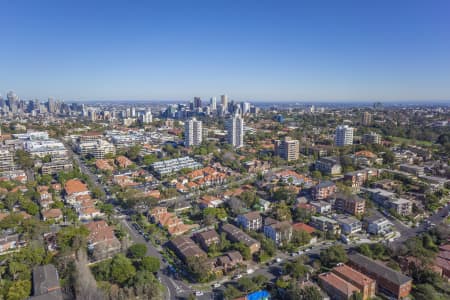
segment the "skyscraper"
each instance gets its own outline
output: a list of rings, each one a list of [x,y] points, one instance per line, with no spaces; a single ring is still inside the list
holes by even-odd
[[[275,143],[275,155],[277,155],[286,160],[289,161],[297,160],[299,157],[299,141],[297,140],[293,140],[289,137],[285,137],[284,140],[276,140]]]
[[[197,108],[201,108],[202,106],[202,102],[200,97],[194,97],[194,106],[195,110]]]
[[[228,112],[228,99],[227,95],[221,95],[221,103],[223,107],[225,113]]]
[[[244,146],[244,140],[243,142],[244,134],[244,122],[242,118],[238,115],[235,115],[227,120],[226,124],[227,134],[227,142],[236,148],[239,148]]]
[[[216,97],[211,97],[210,100],[210,105],[211,111],[215,111],[217,108],[217,106]]]
[[[336,128],[335,135],[335,142],[336,146],[343,146],[352,145],[353,143],[353,128],[348,126],[349,125],[341,125]]]
[[[249,102],[242,102],[241,105],[242,114],[244,115],[250,113],[250,109],[251,105]]]
[[[188,147],[200,145],[202,142],[202,136],[203,132],[202,127],[202,123],[201,121],[197,121],[195,117],[185,122],[185,147]]]

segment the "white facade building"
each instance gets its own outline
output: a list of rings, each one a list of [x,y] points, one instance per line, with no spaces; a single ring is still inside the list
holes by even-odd
[[[354,128],[350,127],[347,125],[341,125],[336,128],[335,137],[335,142],[336,146],[343,146],[352,145],[353,143],[353,134]]]
[[[235,116],[227,120],[226,124],[227,134],[227,140],[229,144],[236,148],[239,148],[244,146],[244,121],[239,115],[235,115]]]
[[[192,118],[185,123],[185,139],[184,143],[186,147],[196,146],[201,144],[202,142],[202,132],[203,134],[202,126],[202,122],[198,121],[194,118]]]

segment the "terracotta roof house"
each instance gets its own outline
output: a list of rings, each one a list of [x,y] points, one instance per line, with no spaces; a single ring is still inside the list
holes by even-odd
[[[95,162],[96,168],[103,171],[112,171],[114,170],[113,161],[110,159],[97,159]]]
[[[99,221],[94,221],[90,222],[85,225],[90,233],[87,238],[88,244],[88,249],[94,261],[104,259],[110,257],[119,252],[121,248],[121,244],[119,240],[115,237],[113,228],[107,224],[103,219]]]
[[[84,195],[89,195],[90,193],[89,189],[88,189],[87,185],[80,180],[76,179],[70,179],[65,183],[64,188],[66,196],[66,200],[68,203],[72,203],[75,199],[77,196]]]
[[[57,221],[62,220],[63,216],[62,210],[58,208],[54,208],[52,209],[44,210],[41,212],[42,216],[42,219],[45,221],[49,220],[53,220]]]
[[[315,232],[315,228],[304,223],[298,222],[293,224],[292,227],[294,231],[304,231],[310,234],[314,233]]]
[[[118,156],[116,159],[116,161],[117,165],[121,168],[126,168],[133,164],[133,162],[126,157],[124,156]]]

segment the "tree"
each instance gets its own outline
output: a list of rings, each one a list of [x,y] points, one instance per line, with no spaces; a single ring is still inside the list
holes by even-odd
[[[145,244],[141,243],[138,243],[134,244],[128,248],[127,255],[129,258],[136,259],[141,259],[145,256],[147,251],[147,247]]]
[[[250,278],[248,277],[244,277],[240,279],[239,279],[238,283],[239,289],[243,292],[247,294],[254,291],[258,289],[258,287],[254,281]]]
[[[139,265],[139,269],[142,270],[148,271],[154,273],[158,272],[160,268],[160,261],[158,258],[150,256],[149,256],[142,258],[142,259]]]
[[[293,284],[287,291],[286,296],[287,300],[320,300],[323,298],[319,290],[314,286],[309,286],[301,287],[297,284]]]
[[[193,256],[195,257],[188,257],[186,262],[188,271],[191,273],[195,280],[199,282],[203,282],[206,281],[209,275],[210,266],[208,263],[208,259],[205,257],[199,257]]]
[[[133,265],[129,259],[122,254],[120,254],[120,253],[115,255],[112,261],[111,266],[111,277],[113,281],[114,282],[123,285],[129,280],[136,275],[136,271]]]
[[[441,297],[434,287],[430,284],[419,284],[417,285],[416,285],[413,291],[413,295],[415,296],[415,299],[440,300],[444,300],[446,298],[443,296]]]
[[[126,155],[129,159],[134,161],[136,160],[138,156],[140,151],[141,151],[141,146],[139,145],[134,145],[127,150]]]
[[[309,270],[305,265],[303,257],[299,257],[295,261],[287,263],[284,268],[286,274],[290,274],[291,276],[297,280],[299,280],[305,278]]]
[[[19,280],[13,282],[8,291],[6,299],[9,300],[20,300],[25,299],[30,295],[31,289],[31,282],[28,280]]]
[[[309,233],[303,230],[294,230],[292,234],[291,244],[295,247],[297,247],[305,245],[309,243],[312,237],[311,236]]]
[[[321,251],[320,256],[321,263],[327,267],[332,267],[336,265],[338,263],[343,263],[347,262],[348,258],[345,249],[340,245],[335,245]]]
[[[358,248],[358,250],[362,255],[372,258],[372,254],[373,255],[369,244],[361,244]]]

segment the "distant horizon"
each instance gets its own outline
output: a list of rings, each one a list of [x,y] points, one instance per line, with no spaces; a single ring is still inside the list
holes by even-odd
[[[450,97],[450,1],[435,0],[431,2],[403,0],[360,1],[356,0],[338,1],[225,1],[221,0],[116,2],[103,0],[47,1],[9,1],[0,3],[0,9],[5,12],[0,20],[0,31],[4,45],[0,50],[0,90],[13,89],[22,98],[41,98],[75,99],[82,101],[93,99],[185,99],[185,95],[202,97],[228,91],[239,99],[259,99],[263,102],[279,99],[296,102],[305,101],[361,102],[420,101],[447,101]]]

